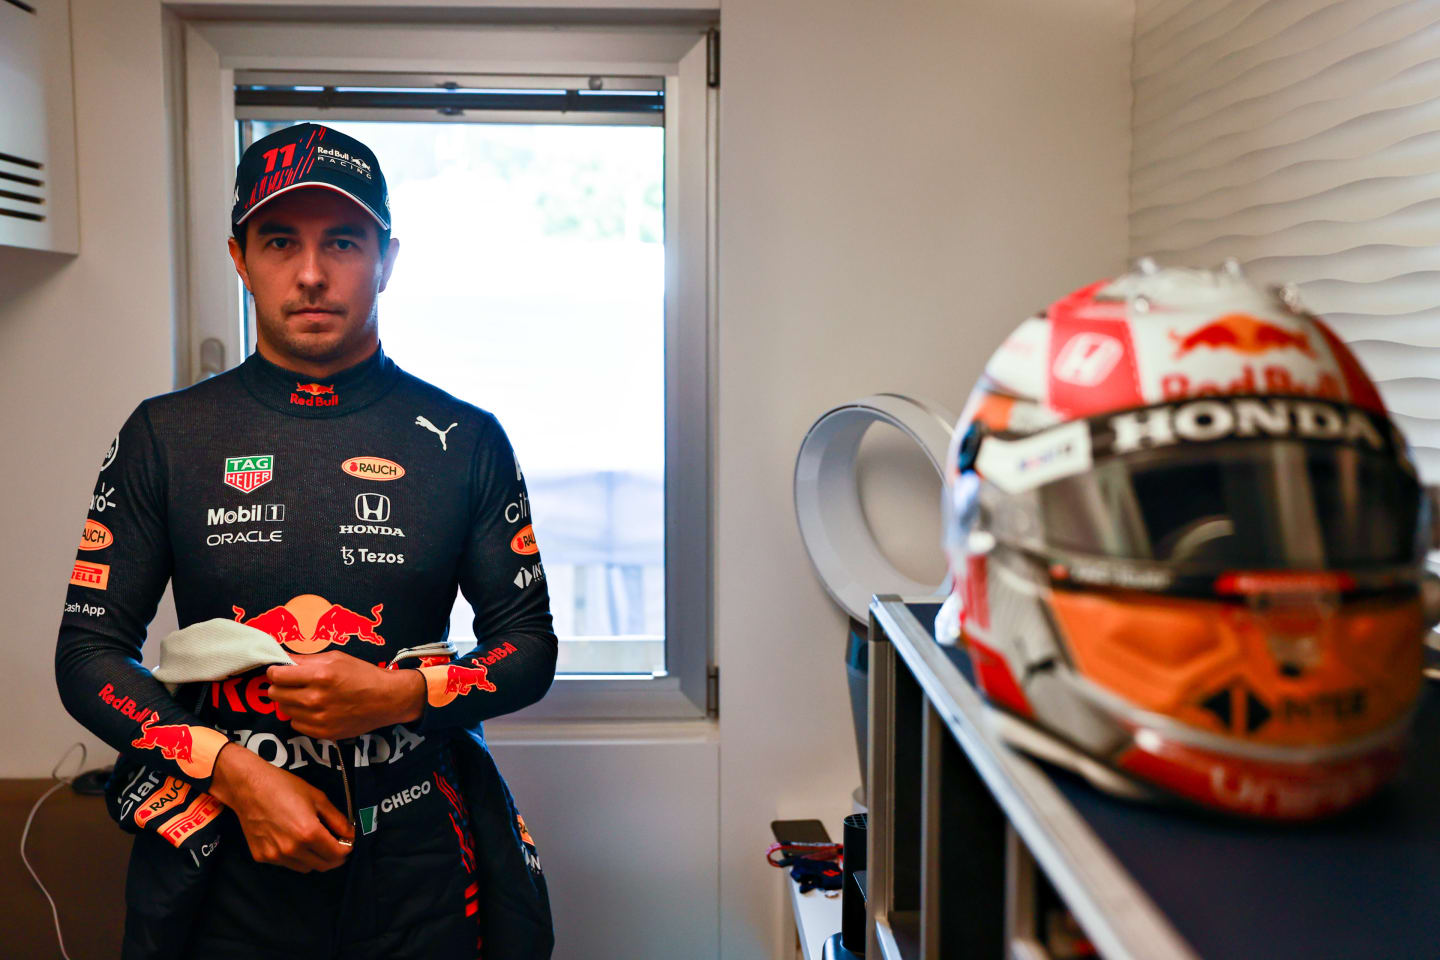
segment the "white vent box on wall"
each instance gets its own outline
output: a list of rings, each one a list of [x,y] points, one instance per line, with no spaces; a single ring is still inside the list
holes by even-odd
[[[0,247],[6,246],[78,254],[78,235],[75,136],[69,2],[65,0],[0,0]],[[0,271],[5,267],[0,253]]]

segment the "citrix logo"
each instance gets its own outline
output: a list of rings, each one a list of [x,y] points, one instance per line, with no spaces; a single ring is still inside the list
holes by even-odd
[[[504,517],[507,522],[514,523],[529,517],[529,507],[527,495],[522,491],[518,496],[517,500],[506,505],[504,512]]]

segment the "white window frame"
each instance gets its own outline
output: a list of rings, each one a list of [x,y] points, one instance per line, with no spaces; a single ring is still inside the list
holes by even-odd
[[[237,72],[262,71],[479,76],[662,77],[665,85],[665,398],[666,676],[652,679],[559,678],[544,700],[515,715],[515,722],[561,720],[688,720],[714,716],[711,511],[714,359],[716,91],[708,83],[706,26],[696,21],[677,26],[517,26],[436,24],[189,21],[167,13],[168,84],[177,190],[177,223],[182,225],[176,257],[177,387],[234,366],[247,354],[232,264],[218,252],[229,234],[236,142],[234,91]]]

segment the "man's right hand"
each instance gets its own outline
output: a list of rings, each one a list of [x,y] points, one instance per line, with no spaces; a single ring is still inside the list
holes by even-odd
[[[217,756],[210,794],[237,813],[254,861],[275,864],[301,873],[330,870],[342,864],[352,848],[336,838],[354,841],[354,828],[323,792],[293,774],[275,767],[234,742],[224,745]]]

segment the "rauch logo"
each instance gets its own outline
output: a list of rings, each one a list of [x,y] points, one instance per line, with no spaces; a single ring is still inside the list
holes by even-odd
[[[378,457],[367,456],[350,458],[342,462],[342,471],[348,475],[363,479],[378,481],[391,481],[404,477],[406,470],[394,461]]]
[[[92,519],[87,519],[85,525],[79,545],[79,549],[83,551],[91,551],[103,549],[109,547],[113,541],[113,535],[107,526]]]

